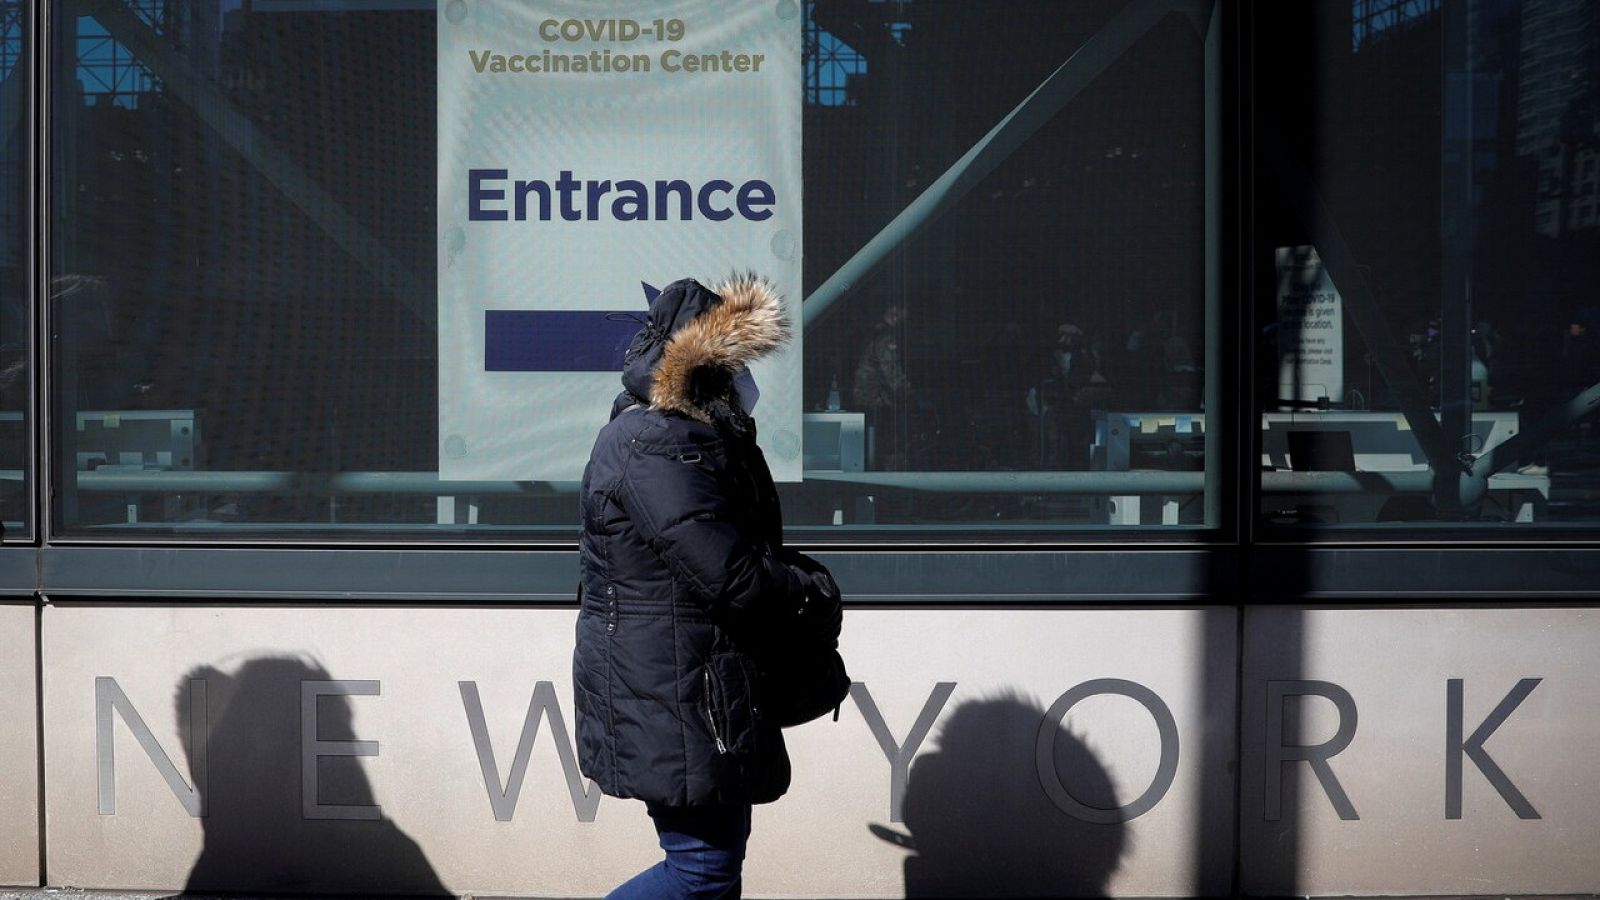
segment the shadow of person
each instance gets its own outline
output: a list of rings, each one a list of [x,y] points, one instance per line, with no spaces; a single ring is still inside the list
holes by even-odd
[[[903,809],[908,837],[874,826],[877,836],[916,850],[905,862],[905,890],[907,897],[1103,897],[1126,847],[1125,824],[1090,824],[1061,811],[1047,795],[1039,780],[1036,749],[1046,710],[1014,694],[966,703],[953,710],[938,735],[937,751],[919,756],[910,771]],[[1111,780],[1092,752],[1065,728],[1056,729],[1054,755],[1058,777],[1078,802],[1101,810],[1118,807]]]
[[[203,759],[185,742],[186,763],[205,807],[202,849],[188,877],[184,895],[219,892],[275,892],[301,894],[369,894],[448,895],[419,846],[385,817],[365,820],[304,818],[302,804],[302,683],[332,681],[325,669],[299,658],[252,658],[231,675],[208,665],[191,670],[177,685],[175,698],[180,722],[189,719],[193,680],[204,681],[206,719],[210,724]],[[326,756],[316,760],[318,804],[374,808],[374,795],[358,756]],[[315,741],[355,741],[352,708],[346,696],[325,695],[315,698]]]

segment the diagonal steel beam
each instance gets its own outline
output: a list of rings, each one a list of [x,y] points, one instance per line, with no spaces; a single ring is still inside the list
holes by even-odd
[[[1134,0],[1088,40],[957,161],[803,301],[803,320],[808,327],[821,320],[834,304],[862,283],[892,252],[940,217],[1170,12],[1185,13],[1204,36],[1212,5],[1208,0]]]
[[[1509,467],[1519,460],[1530,462],[1538,449],[1571,426],[1600,411],[1600,383],[1592,385],[1546,415],[1531,428],[1522,430],[1514,437],[1494,447],[1474,461],[1471,471],[1472,484],[1463,486],[1463,502],[1471,502],[1482,495],[1488,477]]]
[[[413,272],[315,180],[272,142],[212,84],[162,41],[160,37],[119,0],[75,0],[79,13],[94,17],[114,39],[126,46],[166,87],[167,92],[189,106],[226,143],[243,156],[257,171],[311,218],[313,222],[426,325],[432,326],[436,320],[436,295],[416,278]]]

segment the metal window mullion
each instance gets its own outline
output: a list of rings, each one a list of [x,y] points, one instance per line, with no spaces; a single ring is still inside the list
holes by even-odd
[[[1261,427],[1264,397],[1258,391],[1256,335],[1260,326],[1258,320],[1259,276],[1256,257],[1259,240],[1257,233],[1256,173],[1258,168],[1255,83],[1256,11],[1253,5],[1237,4],[1235,62],[1237,68],[1236,197],[1239,218],[1236,233],[1238,241],[1233,253],[1239,302],[1238,355],[1240,416],[1234,431],[1237,450],[1235,462],[1240,497],[1240,563],[1245,573],[1253,573],[1252,558],[1260,536],[1262,512]],[[1244,583],[1245,600],[1253,598],[1253,583]]]
[[[1219,0],[1213,6],[1203,38],[1204,70],[1203,92],[1204,122],[1203,126],[1204,282],[1204,409],[1205,413],[1203,515],[1205,528],[1216,529],[1225,525],[1222,503],[1224,468],[1228,463],[1219,454],[1225,420],[1223,398],[1221,341],[1224,331],[1222,312],[1222,210],[1223,206],[1222,121],[1222,59],[1221,4]]]
[[[30,208],[34,230],[30,278],[32,349],[30,422],[33,430],[33,457],[31,461],[32,535],[36,547],[46,544],[53,527],[49,488],[54,482],[51,393],[53,381],[51,371],[49,291],[53,193],[51,160],[53,109],[50,98],[54,35],[51,0],[33,0],[34,23],[30,34],[33,82],[29,126],[32,130],[32,144]]]
[[[48,278],[48,194],[47,167],[48,140],[45,74],[49,66],[48,0],[29,0],[26,41],[30,83],[24,119],[29,156],[24,217],[31,232],[25,273],[25,296],[29,299],[24,321],[28,333],[27,458],[25,473],[28,509],[27,538],[37,546],[44,532],[43,513],[46,481],[43,465],[47,446],[43,412],[47,382],[44,371],[44,319],[42,311]]]
[[[1440,140],[1441,165],[1440,232],[1441,257],[1440,338],[1441,347],[1437,399],[1440,411],[1440,424],[1452,455],[1470,450],[1463,442],[1472,425],[1471,373],[1471,285],[1473,149],[1474,142],[1472,65],[1470,57],[1470,32],[1466,4],[1451,4],[1443,13],[1443,62],[1440,78],[1441,107]],[[1436,482],[1435,501],[1441,520],[1466,518],[1459,471],[1440,471]]]

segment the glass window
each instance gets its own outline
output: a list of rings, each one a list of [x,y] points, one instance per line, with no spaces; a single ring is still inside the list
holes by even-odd
[[[1175,13],[1129,35],[1130,3],[817,3],[811,15],[818,34],[844,36],[829,58],[866,60],[845,82],[842,102],[823,94],[806,106],[806,374],[808,479],[786,493],[790,528],[822,539],[836,523],[892,532],[982,529],[987,534],[1123,525],[1202,524],[1204,443],[1205,127],[1204,26]],[[1049,91],[1028,99],[1080,46],[1094,38],[1118,44],[1108,67],[964,193],[924,221],[917,206],[944,189],[941,182],[1014,109],[1048,108]],[[847,293],[835,300],[832,281],[876,237],[905,233]]]
[[[1591,286],[1599,274],[1596,161],[1600,137],[1600,9],[1582,0],[1392,3],[1358,0],[1352,4],[1263,4],[1254,6],[1257,223],[1254,241],[1263,520],[1274,525],[1385,529],[1448,525],[1506,533],[1600,521],[1600,428],[1592,414],[1600,397],[1600,297]]]
[[[31,186],[32,90],[30,43],[30,3],[0,1],[0,537],[7,541],[32,538],[32,477],[30,400],[32,393],[30,288],[32,264]]]
[[[1205,443],[1205,16],[1141,17],[1144,3],[919,1],[804,4],[805,480],[783,486],[789,526],[807,540],[939,532],[1036,534],[1117,526],[1204,526]],[[382,534],[406,537],[573,534],[576,513],[573,483],[439,481],[435,241],[435,15],[412,2],[172,3],[165,0],[55,0],[63,53],[54,72],[51,304],[60,481],[53,495],[59,536],[73,538],[223,537]],[[943,199],[928,215],[911,207],[931,189]],[[993,145],[973,166],[962,161],[988,134]],[[849,265],[858,275],[844,292],[834,276]],[[1035,94],[1072,57],[1056,88]],[[859,252],[886,229],[898,237]]]
[[[124,534],[432,528],[446,503],[426,483],[435,463],[436,357],[430,312],[433,250],[433,12],[406,3],[381,11],[346,11],[337,3],[275,4],[168,3],[163,0],[86,0],[57,3],[52,118],[54,161],[52,276],[57,522],[60,535],[118,536]],[[527,519],[570,517],[571,498],[548,494],[522,511]]]

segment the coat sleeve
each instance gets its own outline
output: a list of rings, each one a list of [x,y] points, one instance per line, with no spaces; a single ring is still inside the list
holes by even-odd
[[[681,461],[674,456],[635,450],[619,486],[619,498],[627,514],[651,548],[663,559],[676,578],[704,603],[714,622],[736,633],[768,635],[790,624],[804,603],[809,577],[782,561],[755,535],[740,531],[731,507],[732,502],[707,464]]]

